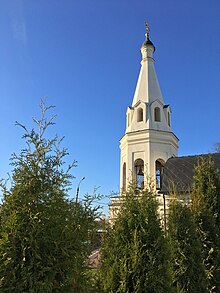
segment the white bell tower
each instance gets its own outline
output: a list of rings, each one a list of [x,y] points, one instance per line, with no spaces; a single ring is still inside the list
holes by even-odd
[[[141,52],[142,56],[141,67],[137,84],[133,99],[132,106],[127,108],[126,119],[126,130],[124,135],[120,141],[120,148],[121,152],[120,161],[120,187],[121,193],[127,189],[129,182],[134,181],[137,183],[137,187],[142,188],[147,184],[149,178],[156,188],[160,189],[162,177],[163,167],[168,158],[177,156],[178,152],[178,139],[172,131],[171,126],[171,109],[169,105],[165,105],[163,99],[156,73],[154,65],[153,55],[155,51],[155,47],[149,38],[149,27],[146,21],[146,39],[141,47]]]

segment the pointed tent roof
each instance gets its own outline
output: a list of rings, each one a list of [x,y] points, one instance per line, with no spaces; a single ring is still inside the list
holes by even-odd
[[[146,23],[146,39],[142,45],[141,47],[142,59],[141,63],[141,67],[137,84],[133,100],[132,107],[140,100],[147,103],[151,103],[156,100],[160,100],[163,105],[164,103],[157,76],[155,71],[153,55],[155,48],[152,42],[150,41],[149,36],[149,27],[147,21]]]

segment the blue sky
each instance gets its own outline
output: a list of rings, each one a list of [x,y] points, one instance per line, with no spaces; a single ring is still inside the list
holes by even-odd
[[[220,111],[220,2],[216,0],[188,0],[184,1],[144,0],[79,0],[40,0],[36,1],[20,0],[0,0],[1,7],[0,12],[0,92],[1,102],[0,131],[1,139],[0,148],[1,160],[0,177],[5,177],[10,168],[9,159],[13,152],[19,152],[23,145],[21,138],[22,130],[14,126],[15,119],[31,128],[31,117],[39,114],[40,97],[47,96],[47,103],[56,106],[53,112],[57,114],[56,125],[51,129],[51,133],[57,132],[60,136],[65,136],[64,144],[69,150],[69,160],[78,160],[78,166],[73,172],[76,177],[74,181],[71,196],[75,196],[75,190],[80,179],[85,175],[86,179],[81,185],[80,196],[87,192],[91,193],[95,186],[100,186],[99,191],[106,195],[119,190],[119,139],[123,136],[125,129],[125,114],[127,106],[131,105],[140,66],[140,47],[144,39],[145,30],[144,21],[148,20],[151,28],[150,37],[156,47],[155,58],[155,65],[165,103],[170,103],[172,110],[172,129],[179,138],[179,156],[204,153],[212,151],[214,142],[220,142]]]

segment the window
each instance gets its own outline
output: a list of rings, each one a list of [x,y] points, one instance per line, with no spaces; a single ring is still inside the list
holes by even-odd
[[[123,180],[122,187],[123,191],[126,191],[126,163],[124,163],[123,166]]]
[[[168,111],[168,126],[170,126],[170,113]]]
[[[134,178],[136,182],[137,186],[137,188],[142,189],[144,188],[144,161],[141,159],[137,159],[134,164]]]
[[[143,109],[142,108],[138,108],[137,113],[137,122],[139,122],[143,121]]]
[[[161,160],[156,160],[155,164],[156,174],[156,189],[159,190],[161,189],[162,180],[163,170],[164,162]]]
[[[159,107],[155,107],[154,112],[154,119],[156,122],[160,122],[161,121],[160,112],[160,108]]]

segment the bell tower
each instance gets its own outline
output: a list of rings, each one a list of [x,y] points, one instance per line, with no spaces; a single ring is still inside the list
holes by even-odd
[[[170,106],[164,103],[163,97],[160,88],[154,65],[154,60],[153,56],[155,51],[155,46],[150,40],[149,36],[150,28],[146,21],[146,38],[141,47],[142,60],[141,61],[141,67],[133,99],[132,106],[127,108],[126,117],[126,130],[124,135],[120,141],[120,188],[121,192],[125,191],[130,181],[135,181],[138,188],[143,188],[147,183],[150,178],[156,189],[160,189],[164,164],[168,158],[177,156],[178,152],[178,139],[172,131],[171,126],[171,110]]]

